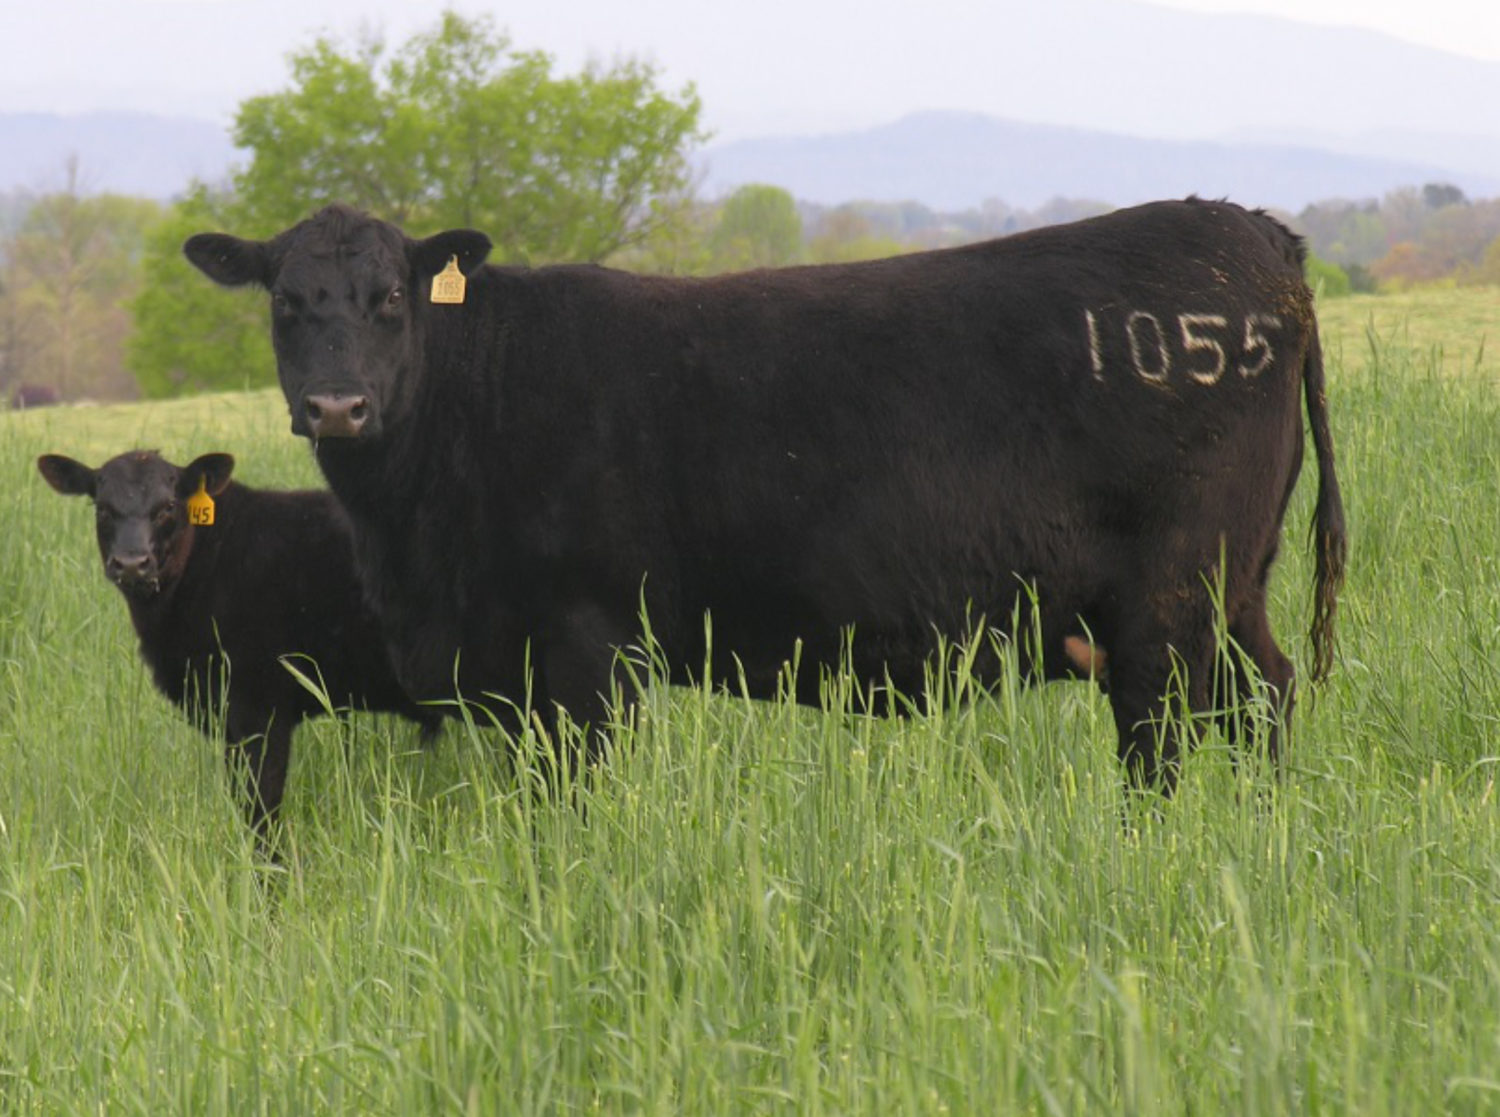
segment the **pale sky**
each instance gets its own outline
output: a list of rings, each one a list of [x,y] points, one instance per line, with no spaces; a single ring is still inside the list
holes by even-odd
[[[379,29],[394,43],[434,25],[443,8],[493,16],[519,47],[549,52],[568,71],[590,60],[629,55],[657,62],[667,89],[695,82],[704,101],[704,120],[718,139],[872,126],[919,109],[1029,110],[1023,95],[993,93],[1004,77],[1003,46],[1031,27],[1062,64],[1081,40],[1112,64],[1131,64],[1129,34],[1159,20],[1137,0],[816,0],[512,0],[48,0],[0,0],[0,112],[124,109],[195,116],[226,122],[242,99],[287,85],[286,54],[322,31],[348,43],[361,27]],[[1160,5],[1219,12],[1251,13],[1369,29],[1475,58],[1500,60],[1500,0],[1156,0]],[[1256,80],[1258,59],[1231,59],[1236,80]],[[1182,131],[1203,129],[1182,104]],[[1159,133],[1172,132],[1171,111],[1163,111]],[[1059,11],[1076,15],[1076,24],[1059,25]],[[1088,90],[1096,105],[1107,90]],[[1058,107],[1060,117],[1085,110]]]
[[[1216,13],[1253,13],[1324,25],[1359,27],[1382,32],[1410,42],[1492,61],[1500,61],[1500,3],[1495,0],[1152,0],[1164,6]]]

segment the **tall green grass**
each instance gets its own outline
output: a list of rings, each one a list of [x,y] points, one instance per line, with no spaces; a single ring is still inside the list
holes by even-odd
[[[1368,353],[1346,349],[1331,369],[1332,407],[1353,544],[1334,679],[1300,704],[1284,782],[1233,761],[1212,737],[1188,762],[1179,796],[1158,811],[1126,804],[1107,703],[1083,684],[1026,689],[1015,675],[974,704],[896,721],[654,686],[606,763],[563,798],[534,794],[534,741],[511,752],[458,724],[428,753],[405,724],[369,716],[302,727],[286,807],[286,869],[268,885],[221,776],[218,752],[156,695],[136,659],[124,606],[99,574],[86,502],[57,498],[35,474],[32,458],[52,449],[93,460],[131,445],[160,445],[170,458],[227,448],[253,485],[313,484],[316,473],[273,396],[0,416],[0,1113],[218,1113],[1411,1113],[1500,1111],[1500,671],[1500,396],[1378,338]],[[1311,569],[1305,544],[1313,484],[1303,479],[1275,582],[1275,627],[1294,657],[1305,662]]]

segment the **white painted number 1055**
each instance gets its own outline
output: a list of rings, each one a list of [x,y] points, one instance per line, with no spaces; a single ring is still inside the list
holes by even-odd
[[[1248,313],[1241,323],[1219,314],[1183,313],[1176,315],[1176,330],[1164,326],[1160,317],[1139,309],[1125,316],[1122,329],[1134,374],[1150,384],[1165,385],[1173,370],[1174,350],[1178,351],[1187,376],[1200,385],[1217,384],[1232,364],[1239,375],[1247,379],[1258,377],[1274,362],[1275,353],[1266,332],[1280,330],[1282,322],[1276,314]],[[1104,380],[1106,368],[1105,353],[1099,321],[1092,310],[1085,311],[1092,371],[1095,378]]]

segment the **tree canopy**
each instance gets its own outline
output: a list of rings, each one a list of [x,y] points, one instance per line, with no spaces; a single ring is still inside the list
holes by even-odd
[[[803,236],[802,223],[792,195],[781,187],[762,184],[752,184],[739,187],[723,203],[709,242],[712,270],[728,271],[754,267],[781,266],[797,262],[803,254]]]
[[[268,336],[266,300],[260,291],[222,289],[204,278],[184,258],[180,249],[188,236],[213,228],[242,230],[237,207],[200,185],[150,232],[142,265],[142,285],[130,308],[136,326],[127,343],[126,360],[144,396],[160,398],[206,390],[224,390],[266,386],[275,382],[274,360]]]
[[[485,17],[471,20],[449,12],[430,30],[393,49],[377,38],[345,46],[325,37],[291,56],[288,88],[242,102],[234,124],[234,141],[251,156],[222,196],[200,188],[178,206],[169,224],[185,234],[216,225],[242,235],[269,236],[335,200],[357,206],[418,236],[453,227],[477,227],[492,237],[495,262],[599,261],[671,234],[691,187],[690,152],[702,140],[699,97],[691,85],[673,94],[659,89],[657,69],[635,59],[588,66],[576,74],[558,75],[546,53],[520,51]],[[204,284],[164,233],[149,250],[148,288],[135,303],[136,333],[130,363],[145,390],[156,396],[196,388],[268,383],[273,375],[263,345],[239,335],[249,327],[264,333],[264,308],[252,317],[232,303],[233,293],[203,292]]]
[[[282,228],[328,201],[341,200],[421,235],[452,227],[480,227],[493,237],[500,257],[509,262],[598,261],[656,231],[664,204],[689,187],[688,151],[698,140],[699,98],[690,86],[674,97],[658,90],[654,67],[631,59],[559,77],[545,53],[516,51],[487,19],[466,20],[450,11],[433,31],[418,35],[393,52],[374,39],[346,51],[326,38],[291,56],[291,88],[243,102],[234,127],[236,145],[253,153],[250,165],[235,179],[236,192],[253,215]]]

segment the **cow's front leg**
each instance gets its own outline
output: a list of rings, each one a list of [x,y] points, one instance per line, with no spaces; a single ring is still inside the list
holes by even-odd
[[[624,656],[636,638],[633,625],[621,622],[595,603],[583,602],[565,608],[548,627],[541,644],[540,680],[544,723],[553,730],[558,711],[564,711],[579,731],[588,760],[600,756],[618,700],[625,709],[634,702],[634,686]]]

